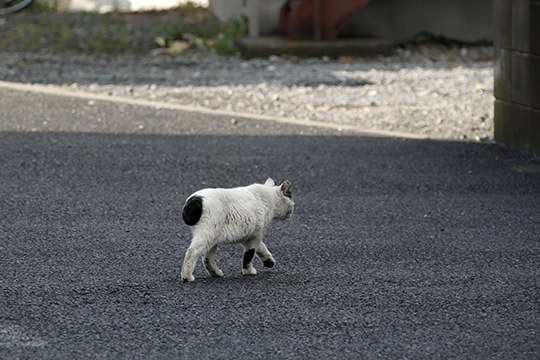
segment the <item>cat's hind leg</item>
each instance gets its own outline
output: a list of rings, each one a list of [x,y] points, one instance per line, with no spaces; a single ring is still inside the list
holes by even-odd
[[[265,267],[272,267],[274,266],[276,262],[272,255],[268,250],[265,244],[261,241],[258,246],[256,250],[256,252]]]
[[[181,272],[182,282],[193,282],[195,279],[193,272],[198,258],[210,250],[209,245],[207,241],[196,238],[194,238],[191,244],[187,250],[185,255],[183,264]]]
[[[203,262],[206,269],[210,276],[215,277],[223,277],[223,273],[218,267],[215,261],[215,254],[217,249],[217,245],[214,245],[205,255],[203,259]]]

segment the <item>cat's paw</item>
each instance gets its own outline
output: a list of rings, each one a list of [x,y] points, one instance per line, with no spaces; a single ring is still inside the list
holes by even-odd
[[[276,263],[277,262],[273,259],[266,259],[268,260],[264,260],[263,263],[264,266],[269,268],[273,267]]]
[[[251,265],[248,268],[244,269],[243,270],[243,275],[256,275],[257,273],[256,269]]]
[[[182,275],[182,282],[186,283],[190,282],[194,282],[195,281],[195,277],[192,275],[186,276]]]
[[[210,271],[210,275],[213,277],[223,277],[224,275],[223,271],[219,269],[215,270],[217,271],[211,272]]]

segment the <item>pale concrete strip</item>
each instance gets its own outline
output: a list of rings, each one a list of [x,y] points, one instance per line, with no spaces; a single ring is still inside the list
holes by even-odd
[[[258,121],[268,121],[288,124],[300,126],[306,126],[323,128],[363,134],[371,136],[392,137],[415,139],[427,139],[428,137],[416,134],[394,131],[388,131],[367,129],[352,125],[325,122],[268,115],[255,114],[223,110],[211,109],[195,106],[176,104],[165,102],[131,98],[127,97],[106,95],[80,91],[49,85],[33,84],[26,84],[0,81],[0,88],[9,89],[19,91],[25,91],[50,95],[116,103],[183,111],[212,115],[251,119]]]

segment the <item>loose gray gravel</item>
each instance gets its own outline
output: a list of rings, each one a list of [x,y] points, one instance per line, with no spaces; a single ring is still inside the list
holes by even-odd
[[[174,55],[158,52],[146,55],[96,56],[34,53],[0,52],[0,79],[6,81],[47,84],[83,91],[114,96],[123,96],[200,107],[357,126],[366,129],[404,132],[440,139],[490,141],[493,136],[493,64],[491,47],[447,47],[428,45],[397,49],[395,55],[387,57],[327,59],[298,59],[274,56],[267,59],[244,60],[239,57],[222,57],[209,53],[198,52]]]

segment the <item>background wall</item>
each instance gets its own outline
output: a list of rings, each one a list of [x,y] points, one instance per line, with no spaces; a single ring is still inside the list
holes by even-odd
[[[397,43],[413,39],[416,34],[422,31],[427,31],[437,35],[467,41],[492,40],[492,27],[493,11],[492,0],[371,0],[367,5],[355,14],[348,25],[344,30],[349,33],[360,35],[368,34]],[[279,7],[286,1],[283,0],[209,0],[209,6],[220,19],[224,20],[230,17],[236,17],[242,14],[247,14],[250,19],[250,36],[276,35],[278,30]]]
[[[486,40],[492,40],[492,27],[493,11],[492,0],[385,0],[371,0],[365,7],[355,14],[349,26],[350,30],[367,32],[375,36],[399,43],[413,39],[419,32],[426,31],[436,35],[471,42]]]

